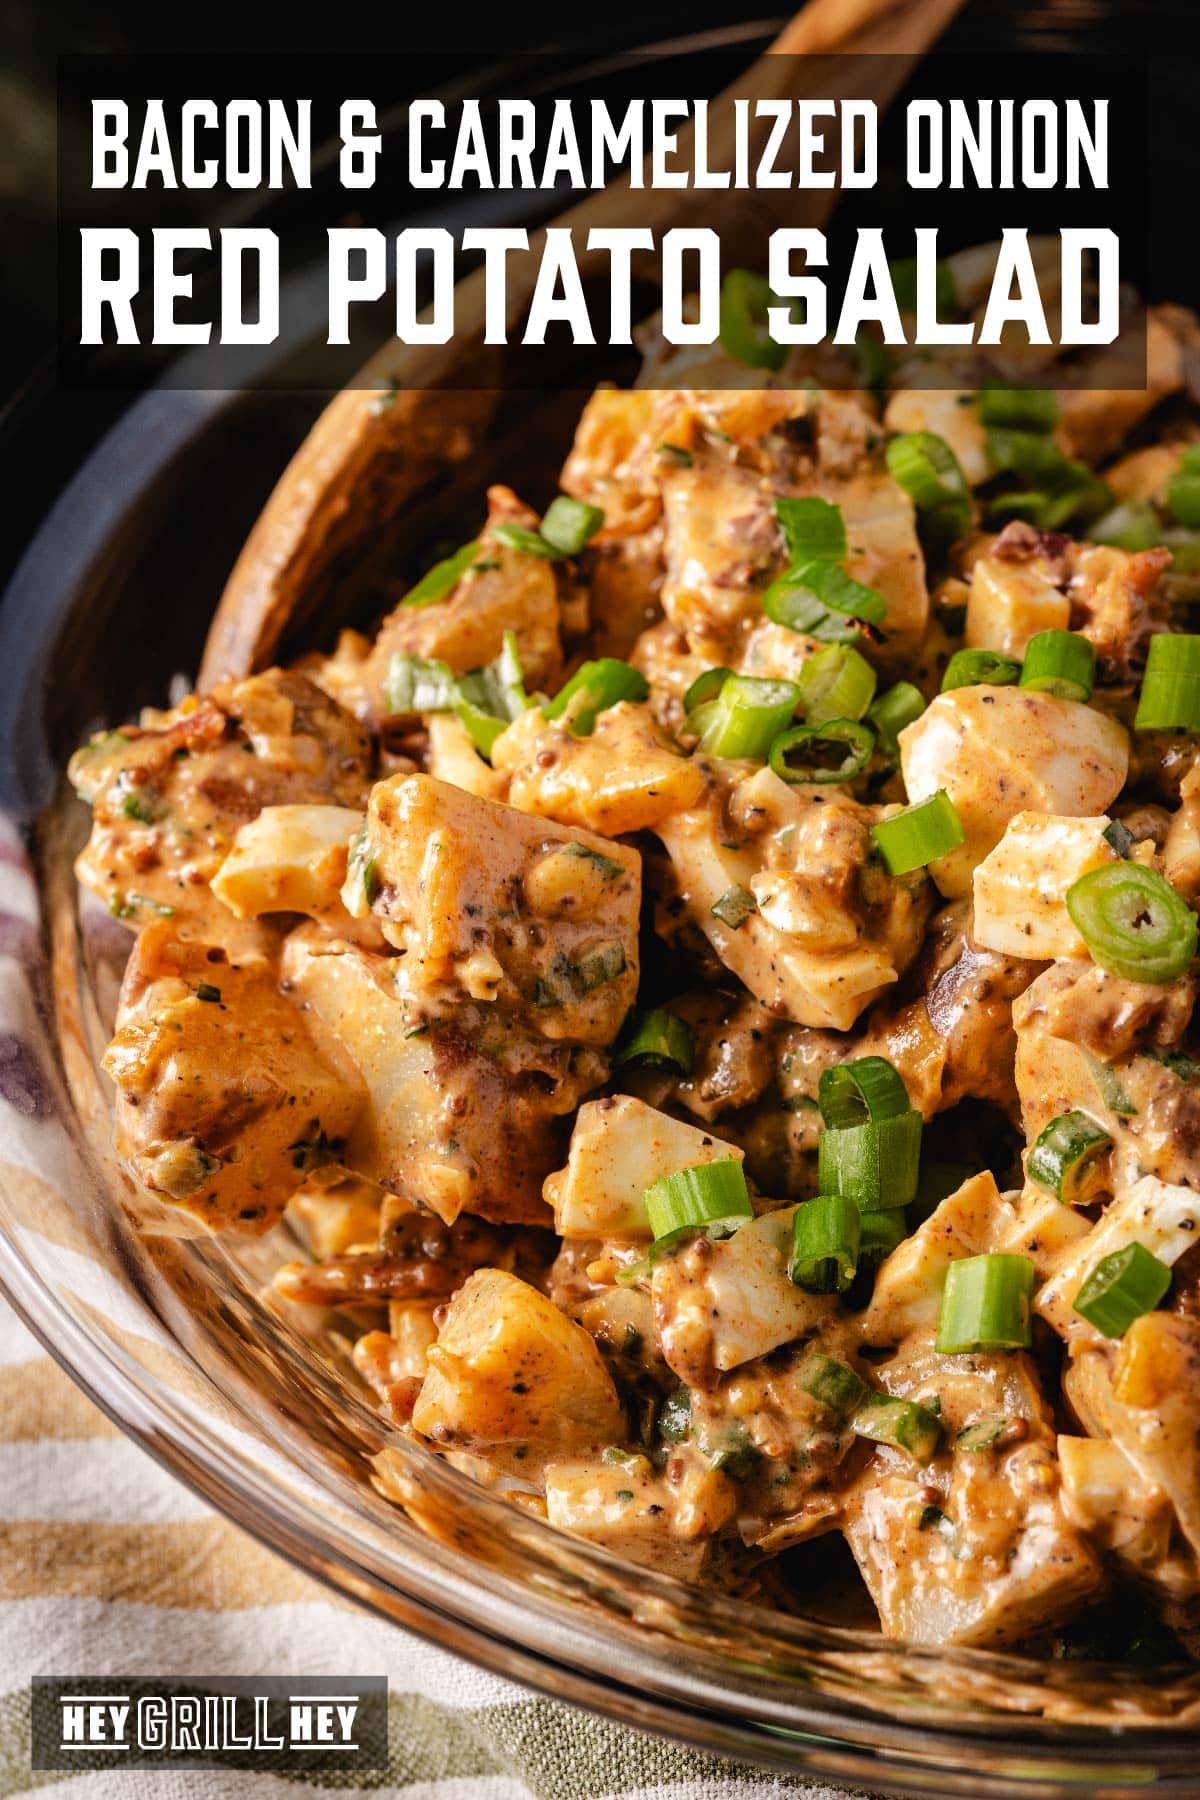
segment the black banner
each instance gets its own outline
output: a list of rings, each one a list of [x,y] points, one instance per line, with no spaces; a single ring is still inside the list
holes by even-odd
[[[1053,346],[1066,345],[1064,381],[1101,388],[1144,384],[1144,317],[1134,298],[1146,278],[1147,142],[1144,74],[1125,60],[1086,55],[773,58],[768,76],[746,74],[747,51],[726,49],[671,58],[622,57],[577,73],[554,58],[524,57],[464,86],[455,58],[306,57],[65,58],[60,67],[59,374],[65,385],[336,388],[382,345],[401,352],[393,377],[400,386],[565,387],[631,379],[647,341],[656,349],[649,385],[760,386],[764,364],[714,356],[730,346],[716,291],[732,268],[775,277],[776,330],[803,344],[787,374],[829,385],[876,385],[882,349],[902,363],[904,385],[969,386],[1011,377],[1012,326],[999,349],[978,249],[991,243],[1026,260]],[[1119,344],[1067,337],[1069,313],[1094,327],[1120,286]],[[549,243],[537,233],[569,208],[583,209]],[[1003,268],[1004,290],[1021,286],[1021,269]]]
[[[56,1676],[34,1678],[31,1685],[32,1767],[37,1770],[90,1771],[114,1767],[192,1769],[227,1768],[285,1771],[383,1771],[387,1764],[387,1680],[383,1677],[207,1677],[183,1678]]]

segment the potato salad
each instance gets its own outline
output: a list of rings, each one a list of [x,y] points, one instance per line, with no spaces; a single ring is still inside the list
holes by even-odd
[[[1179,308],[1152,309],[1144,390],[1057,387],[1014,359],[1009,382],[930,391],[881,353],[872,387],[816,386],[762,336],[759,279],[730,276],[721,337],[742,385],[671,365],[651,340],[640,385],[598,389],[583,409],[556,495],[492,486],[456,544],[432,547],[380,624],[92,737],[69,772],[93,819],[78,878],[133,934],[110,1048],[118,1151],[136,1183],[210,1229],[273,1234],[282,1247],[270,1303],[305,1333],[338,1336],[390,1426],[550,1524],[648,1569],[803,1611],[832,1568],[842,1583],[834,1616],[903,1641],[1174,1661],[1200,1653],[1200,1030],[1195,1025],[1200,852],[1200,435],[1188,404],[1198,327]]]

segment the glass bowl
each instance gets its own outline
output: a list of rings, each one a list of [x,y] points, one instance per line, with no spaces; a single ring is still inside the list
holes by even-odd
[[[182,1481],[260,1540],[348,1596],[488,1668],[627,1724],[780,1770],[898,1794],[993,1797],[1196,1795],[1200,1669],[1159,1670],[913,1647],[685,1586],[564,1535],[499,1499],[393,1429],[374,1407],[336,1335],[304,1339],[263,1295],[272,1269],[297,1251],[283,1227],[261,1240],[191,1235],[132,1185],[111,1152],[111,1092],[98,1066],[129,941],[125,928],[79,894],[70,865],[87,829],[86,810],[64,790],[60,769],[85,730],[160,698],[175,670],[193,670],[223,574],[316,405],[312,398],[153,391],[130,405],[65,484],[51,461],[78,415],[67,394],[40,398],[5,424],[9,461],[43,477],[58,494],[10,580],[0,616],[0,1286],[51,1353],[117,1424]],[[560,449],[550,433],[530,435],[530,456]]]

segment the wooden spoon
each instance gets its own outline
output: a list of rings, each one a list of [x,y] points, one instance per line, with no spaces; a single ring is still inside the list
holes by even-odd
[[[456,338],[448,346],[409,348],[391,341],[325,409],[281,477],[240,554],[211,624],[200,673],[201,689],[269,665],[282,643],[319,615],[323,640],[356,614],[435,527],[467,488],[483,489],[490,472],[512,471],[513,438],[529,439],[528,413],[545,395],[506,391],[504,349],[483,347],[484,273],[479,268],[456,288]],[[713,162],[727,149],[733,98],[836,96],[840,89],[888,102],[964,0],[809,0],[770,47],[711,108]],[[699,222],[721,229],[725,260],[736,263],[738,242],[762,244],[764,231],[779,220],[780,196],[703,190],[634,190],[625,177],[562,213],[554,223],[574,230],[579,270],[585,282],[607,272],[606,258],[583,248],[590,225],[649,225],[657,239],[668,226]],[[835,190],[787,190],[787,223],[822,225],[837,199]],[[516,323],[530,300],[544,233],[532,234],[530,256],[512,263],[511,316]],[[799,68],[794,58],[834,54],[839,61]]]

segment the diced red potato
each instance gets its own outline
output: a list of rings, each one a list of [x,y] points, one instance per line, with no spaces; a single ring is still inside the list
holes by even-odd
[[[508,802],[524,812],[611,837],[658,828],[669,816],[699,804],[707,784],[703,765],[680,754],[654,720],[648,706],[622,702],[601,712],[590,735],[576,738],[560,721],[547,721],[539,709],[530,708],[501,734],[493,749],[493,766],[509,775]]]
[[[558,1457],[600,1453],[606,1446],[623,1442],[625,1425],[617,1394],[591,1337],[536,1289],[512,1275],[496,1270],[479,1270],[464,1284],[449,1308],[435,1344],[427,1350],[428,1372],[411,1416],[414,1430],[443,1449],[460,1448],[482,1456],[496,1466],[540,1486],[546,1464]]]
[[[553,563],[502,542],[494,536],[495,525],[508,523],[536,529],[537,516],[505,487],[489,489],[489,517],[480,538],[480,553],[447,596],[430,605],[400,603],[387,617],[362,664],[341,675],[335,665],[330,671],[331,683],[357,715],[376,725],[389,715],[387,692],[392,659],[398,655],[445,663],[457,675],[488,666],[501,652],[507,631],[515,635],[518,653],[529,687],[553,690],[562,670],[559,588]]]
[[[451,713],[435,713],[427,716],[428,742],[427,773],[434,779],[458,787],[479,798],[502,801],[508,797],[506,778],[480,756],[470,735],[456,715]]]
[[[1072,608],[1067,594],[1038,563],[983,555],[973,565],[970,577],[964,641],[970,647],[988,649],[1019,660],[1023,658],[1031,637],[1042,631],[1068,629]]]
[[[262,1230],[276,1221],[307,1170],[319,1162],[333,1160],[363,1110],[366,1094],[356,1068],[334,1037],[280,992],[276,967],[268,958],[234,962],[222,947],[178,938],[164,922],[141,933],[127,968],[116,1032],[103,1063],[117,1088],[117,1145],[145,1185],[215,1227]]]
[[[949,1452],[926,1470],[872,1465],[849,1504],[845,1534],[878,1610],[884,1636],[915,1643],[999,1647],[1036,1634],[1069,1616],[1106,1586],[1102,1567],[1087,1538],[1066,1519],[1061,1505],[1054,1435],[1042,1421],[1025,1419],[1013,1406],[1008,1358],[975,1358],[966,1383],[974,1395],[965,1420],[957,1402],[960,1372],[944,1368],[937,1382],[949,1441],[986,1405],[997,1418],[1018,1418],[1030,1434],[1009,1448],[1001,1441],[996,1450]],[[985,1399],[979,1392],[988,1363],[995,1378]]]
[[[283,969],[292,994],[334,1035],[361,1075],[370,1098],[348,1139],[342,1161],[385,1188],[412,1194],[449,1223],[465,1211],[513,1223],[549,1223],[550,1215],[541,1198],[542,1181],[561,1161],[565,1135],[559,1122],[605,1077],[601,1058],[535,1037],[489,1007],[462,1008],[447,1021],[425,1020],[396,988],[396,959],[373,955],[307,927],[293,933],[284,948]]]
[[[519,1012],[546,1039],[603,1045],[612,1041],[637,994],[640,861],[637,851],[592,833],[575,831],[422,775],[402,775],[377,783],[371,793],[365,831],[344,890],[345,904],[355,918],[374,912],[387,939],[401,954],[400,978],[415,1004],[436,1012],[463,1000]]]
[[[1122,1192],[1147,1173],[1168,1184],[1200,1184],[1200,1091],[1193,1082],[1183,1080],[1154,1052],[1178,1043],[1194,1008],[1196,984],[1190,976],[1163,987],[1127,981],[1081,959],[1052,964],[1013,1004],[1017,1043],[1015,1070],[1026,1140],[1032,1145],[1051,1119],[1075,1108],[1089,1112],[1114,1140],[1105,1185],[1113,1191]]]
[[[1144,1579],[1165,1562],[1168,1553],[1172,1511],[1165,1491],[1146,1482],[1120,1446],[1112,1440],[1060,1435],[1056,1441],[1062,1481],[1062,1503],[1067,1519],[1103,1552],[1117,1558],[1136,1575]]]

